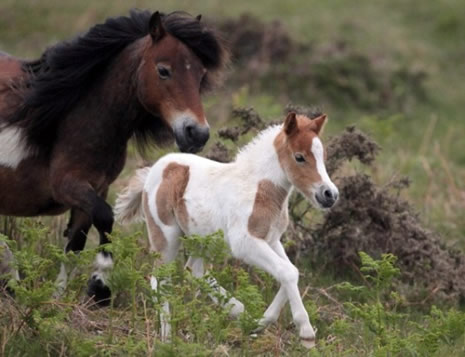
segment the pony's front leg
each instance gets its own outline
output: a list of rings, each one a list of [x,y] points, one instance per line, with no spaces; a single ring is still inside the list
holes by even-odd
[[[222,306],[228,308],[230,316],[234,318],[238,316],[244,312],[244,305],[239,300],[234,297],[230,297],[224,304],[222,302],[229,294],[223,287],[219,285],[215,278],[210,276],[207,281],[211,288],[217,292],[221,297],[221,302],[215,294],[211,293],[208,294],[209,296],[216,305],[222,303]],[[203,259],[196,257],[189,257],[186,266],[192,273],[195,277],[200,278],[204,276],[205,274]]]
[[[295,266],[287,260],[278,255],[264,240],[247,235],[241,240],[235,242],[231,246],[233,254],[247,263],[258,267],[266,271],[279,281],[289,301],[294,322],[299,330],[299,334],[302,344],[309,349],[315,345],[315,333],[313,328],[310,323],[308,314],[303,304],[298,287],[299,272]],[[277,298],[282,299],[282,295]]]
[[[69,226],[66,232],[69,241],[66,247],[66,252],[72,251],[77,253],[84,249],[87,237],[88,230],[92,224],[96,227],[100,234],[101,242],[107,242],[106,234],[111,233],[113,222],[113,213],[111,207],[97,193],[87,181],[80,179],[71,174],[60,175],[59,173],[53,173],[52,188],[53,198],[58,202],[66,206],[72,207],[72,214]],[[104,304],[108,304],[111,293],[109,289],[100,278],[97,276],[89,282],[88,294],[91,294],[97,302]],[[111,264],[107,263],[112,260],[108,253],[102,252],[97,256],[96,263],[97,265],[103,262],[107,266]],[[62,266],[60,276],[67,276],[66,267]]]
[[[94,270],[88,282],[88,288],[87,292],[88,296],[94,296],[95,300],[101,305],[107,305],[110,303],[111,291],[107,284],[108,278],[113,267],[113,257],[111,253],[101,249],[102,250],[98,253],[94,262]],[[101,246],[110,242],[107,236],[107,233],[112,233],[107,231],[96,226],[99,233],[99,245]],[[108,189],[107,187],[100,196],[104,199],[106,199]]]

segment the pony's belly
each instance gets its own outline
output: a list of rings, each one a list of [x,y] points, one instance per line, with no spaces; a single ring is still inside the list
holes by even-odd
[[[53,200],[49,185],[48,174],[48,170],[45,165],[41,165],[39,160],[26,159],[22,161],[16,169],[0,165],[0,215],[21,216],[54,215],[63,213],[68,208]]]

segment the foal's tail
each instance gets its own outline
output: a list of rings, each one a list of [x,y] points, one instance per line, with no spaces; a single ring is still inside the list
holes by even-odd
[[[145,168],[138,169],[135,174],[130,180],[127,186],[118,196],[115,203],[115,214],[116,220],[123,224],[127,224],[133,221],[142,221],[143,217],[142,210],[142,195],[145,181],[150,171],[151,167],[143,167]]]

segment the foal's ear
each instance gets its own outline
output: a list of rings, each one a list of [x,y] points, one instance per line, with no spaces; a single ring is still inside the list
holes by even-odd
[[[312,120],[316,125],[316,129],[314,130],[318,136],[321,132],[322,133],[324,127],[327,121],[327,115],[325,114],[323,114],[318,117]]]
[[[165,36],[166,32],[162,22],[161,15],[157,10],[151,17],[149,23],[149,32],[153,40],[153,42],[157,42],[158,41]]]
[[[284,130],[285,134],[289,136],[296,132],[298,128],[297,125],[296,113],[294,112],[289,112],[287,115],[287,116],[284,123]]]
[[[200,14],[195,17],[198,22],[199,20],[199,23],[202,17],[202,15]]]

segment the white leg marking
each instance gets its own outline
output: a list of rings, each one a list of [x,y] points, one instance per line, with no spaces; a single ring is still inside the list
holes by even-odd
[[[113,267],[113,261],[111,255],[107,253],[99,252],[96,256],[96,258],[94,262],[94,266],[95,270],[92,274],[91,278],[97,280],[101,280],[105,286],[109,275]]]
[[[1,165],[15,169],[23,159],[27,157],[29,154],[23,135],[22,129],[15,127],[8,127],[6,128],[0,128],[0,165]]]

